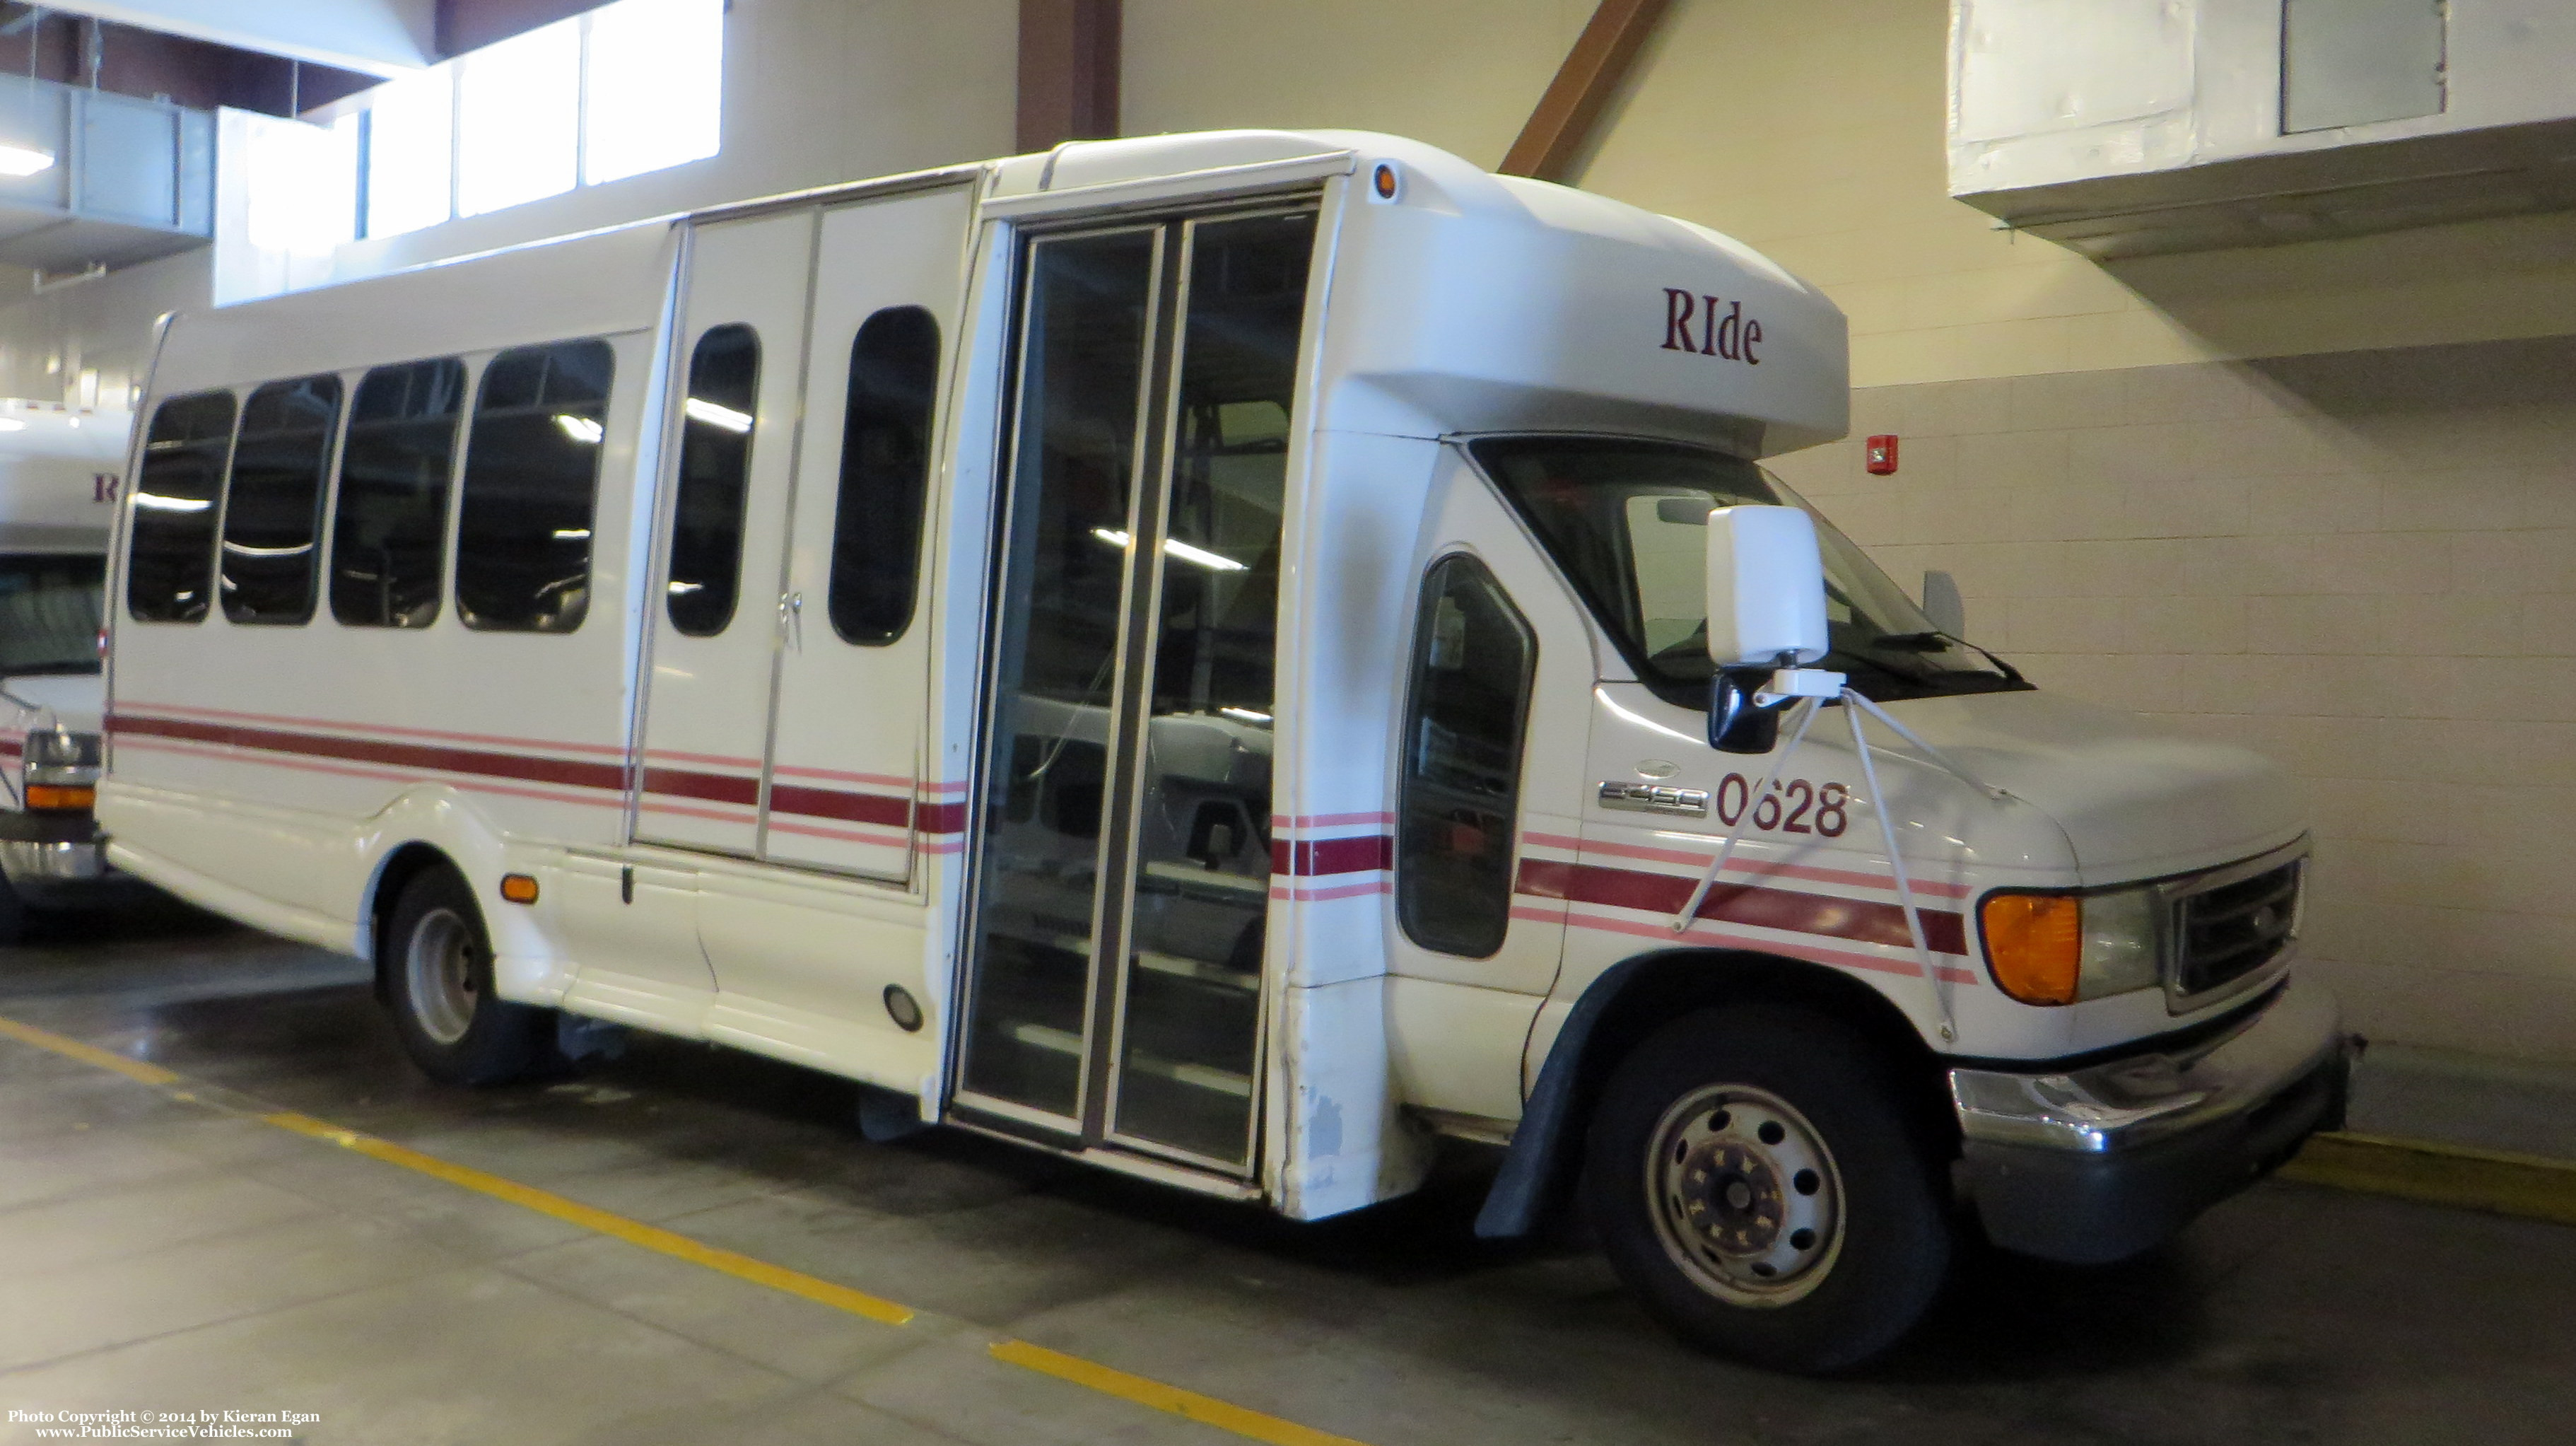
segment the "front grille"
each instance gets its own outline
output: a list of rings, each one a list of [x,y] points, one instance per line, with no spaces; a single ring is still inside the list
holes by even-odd
[[[2250,877],[2183,897],[2178,904],[2175,991],[2184,996],[2198,995],[2254,973],[2278,956],[2295,930],[2304,861],[2294,860]]]

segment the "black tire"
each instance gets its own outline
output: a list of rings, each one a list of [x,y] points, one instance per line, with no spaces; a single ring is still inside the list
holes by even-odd
[[[379,947],[378,967],[385,986],[384,997],[405,1050],[424,1073],[444,1083],[482,1086],[522,1077],[542,1062],[553,1026],[552,1011],[501,1000],[493,992],[492,956],[487,933],[469,886],[454,870],[439,866],[422,872],[403,887]]]
[[[1936,1297],[1949,1269],[1951,1232],[1937,1152],[1894,1071],[1860,1033],[1809,1009],[1757,1004],[1691,1014],[1662,1027],[1622,1061],[1603,1090],[1587,1140],[1584,1190],[1589,1214],[1612,1266],[1660,1323],[1693,1345],[1773,1368],[1813,1375],[1848,1371],[1889,1349],[1917,1323]]]
[[[15,946],[24,941],[29,921],[29,912],[22,897],[4,876],[0,876],[0,947]]]

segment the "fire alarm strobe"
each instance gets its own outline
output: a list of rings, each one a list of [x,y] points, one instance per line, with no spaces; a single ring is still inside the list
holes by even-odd
[[[1894,474],[1898,469],[1899,437],[1893,434],[1878,434],[1867,437],[1865,449],[1865,467],[1868,474],[1881,476]]]

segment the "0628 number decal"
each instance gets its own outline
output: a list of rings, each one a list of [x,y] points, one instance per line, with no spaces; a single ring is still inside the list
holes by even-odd
[[[1756,830],[1838,837],[1848,829],[1849,786],[1838,782],[1815,783],[1801,778],[1774,781],[1769,793],[1752,806],[1752,825]],[[1718,822],[1732,828],[1744,815],[1751,792],[1751,781],[1741,774],[1728,773],[1716,791],[1715,810]]]

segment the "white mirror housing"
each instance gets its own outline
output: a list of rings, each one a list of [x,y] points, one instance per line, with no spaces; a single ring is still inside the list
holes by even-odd
[[[1927,570],[1923,576],[1921,599],[1922,611],[1935,629],[1954,638],[1964,637],[1966,626],[1963,600],[1953,575],[1943,570]]]
[[[1829,650],[1823,570],[1813,522],[1805,511],[1791,506],[1747,504],[1711,510],[1707,535],[1708,649],[1719,668],[1773,666],[1786,654],[1792,666],[1822,658]]]

